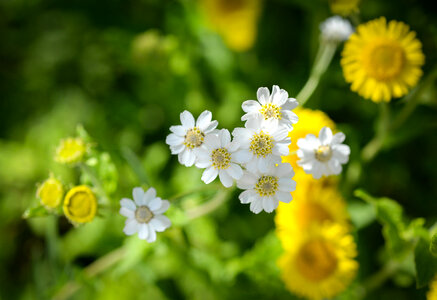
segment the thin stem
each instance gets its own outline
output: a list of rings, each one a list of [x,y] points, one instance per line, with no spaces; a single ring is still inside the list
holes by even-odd
[[[363,148],[362,153],[362,157],[363,161],[367,162],[372,160],[380,150],[383,146],[386,137],[388,133],[390,116],[389,111],[389,107],[387,103],[383,102],[379,104],[380,111],[378,123],[375,137]]]
[[[97,188],[97,189],[105,203],[109,203],[109,197],[108,197],[104,188],[101,182],[97,177],[94,172],[89,166],[84,163],[80,163],[79,165],[81,169],[90,179],[95,188]]]
[[[298,94],[296,98],[301,105],[303,106],[311,96],[317,87],[320,81],[321,77],[326,71],[328,67],[331,62],[334,55],[337,47],[337,43],[327,42],[321,42],[313,67],[311,71],[310,76],[304,86]]]
[[[151,186],[150,181],[146,172],[142,166],[142,164],[140,160],[136,154],[129,148],[124,146],[121,150],[122,155],[126,161],[132,169],[140,181],[141,183],[145,184],[150,187]]]
[[[110,252],[104,256],[100,258],[88,266],[82,271],[87,279],[93,278],[111,267],[123,258],[126,252],[124,248],[120,247]],[[81,288],[81,284],[73,280],[66,283],[58,292],[53,298],[55,300],[61,300],[68,299],[77,292]]]
[[[216,196],[211,200],[199,206],[189,210],[186,212],[188,219],[194,219],[203,216],[212,212],[221,206],[227,199],[230,192],[231,191],[225,190],[221,190],[223,191],[218,192]]]
[[[395,263],[391,261],[390,261],[382,267],[379,271],[374,274],[363,283],[364,293],[363,298],[369,294],[371,292],[375,290],[381,286],[394,274],[398,267],[399,266]]]
[[[212,190],[216,190],[220,188],[219,185],[213,184],[209,184],[211,185],[205,185],[198,188],[193,189],[193,190],[182,192],[173,196],[167,199],[170,201],[174,201],[199,192],[207,191]]]

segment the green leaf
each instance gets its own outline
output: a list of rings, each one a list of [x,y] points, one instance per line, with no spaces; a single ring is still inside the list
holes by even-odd
[[[421,288],[427,285],[433,278],[437,272],[437,257],[433,256],[430,250],[430,245],[425,239],[421,238],[416,246],[415,251],[416,279],[416,284],[417,288]]]
[[[24,212],[22,216],[24,219],[36,217],[41,217],[51,215],[43,205],[37,205],[37,206],[29,208]]]
[[[387,244],[387,248],[391,254],[398,254],[402,252],[407,245],[407,241],[404,239],[403,234],[405,230],[405,225],[402,219],[402,207],[394,200],[387,198],[375,198],[372,196],[361,190],[357,190],[354,195],[372,204],[375,208],[377,220],[381,223],[383,227],[382,232]]]

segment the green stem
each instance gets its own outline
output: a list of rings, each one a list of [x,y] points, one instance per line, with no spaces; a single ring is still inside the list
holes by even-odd
[[[150,181],[146,172],[142,166],[142,162],[141,161],[138,157],[131,149],[127,147],[123,147],[121,150],[122,155],[126,161],[132,169],[142,184],[145,184],[150,187],[151,186]]]
[[[91,181],[93,185],[98,191],[103,200],[104,203],[110,203],[109,198],[107,195],[105,190],[101,182],[97,177],[94,172],[89,166],[84,163],[80,163],[79,165],[82,171],[86,174],[87,174]]]
[[[371,292],[375,290],[381,286],[394,274],[398,267],[397,263],[391,262],[390,261],[386,264],[385,264],[383,268],[376,273],[374,274],[363,283],[364,293],[363,298],[369,294]]]
[[[389,107],[387,103],[383,102],[379,103],[380,111],[378,124],[375,137],[364,147],[361,154],[363,161],[368,162],[372,160],[380,150],[383,145],[389,129],[389,122],[390,118]]]
[[[337,43],[327,42],[321,42],[313,67],[311,71],[310,76],[304,86],[301,90],[296,97],[296,98],[302,107],[311,96],[317,87],[320,81],[321,77],[326,71],[328,67],[331,62],[334,55],[337,47]]]
[[[216,184],[209,184],[211,185],[206,185],[196,188],[192,190],[183,192],[175,195],[167,199],[170,201],[174,201],[199,192],[207,191],[212,190],[216,190],[220,189],[220,186]]]
[[[223,190],[219,192],[218,192],[216,196],[215,196],[209,201],[201,205],[191,209],[186,212],[188,219],[194,219],[205,215],[210,213],[214,211],[218,208],[228,199],[228,195],[229,195],[231,191],[227,190]]]

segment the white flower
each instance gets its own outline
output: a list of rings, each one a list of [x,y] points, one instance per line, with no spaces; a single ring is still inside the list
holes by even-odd
[[[250,203],[250,210],[256,214],[257,214],[263,210],[269,213],[276,209],[280,201],[288,204],[292,200],[292,196],[290,192],[294,191],[296,187],[296,182],[291,178],[295,175],[293,169],[289,163],[281,163],[277,166],[270,166],[266,172],[255,172],[245,171],[243,177],[237,182],[237,186],[241,189],[245,189],[246,190],[239,195],[240,202],[244,204]]]
[[[156,232],[161,232],[170,227],[171,222],[167,217],[162,215],[168,209],[170,205],[169,201],[156,197],[156,190],[153,188],[149,188],[146,192],[140,187],[133,188],[133,196],[134,202],[130,199],[124,198],[120,201],[121,208],[120,209],[120,214],[127,217],[123,231],[127,235],[132,235],[138,232],[138,235],[140,239],[150,242],[154,242],[156,239]]]
[[[243,169],[237,164],[247,162],[248,159],[241,150],[237,151],[239,146],[236,142],[231,142],[231,137],[229,131],[225,129],[221,129],[217,134],[211,134],[205,137],[204,145],[198,152],[198,159],[195,165],[200,168],[206,168],[202,175],[201,179],[207,184],[213,181],[219,175],[220,180],[225,187],[231,187],[234,179],[239,180],[243,174]]]
[[[269,89],[265,87],[258,88],[257,97],[258,101],[250,100],[243,102],[242,107],[246,114],[242,116],[241,121],[250,121],[254,119],[260,119],[266,122],[274,123],[274,125],[284,126],[291,130],[292,128],[292,124],[298,123],[298,116],[294,113],[291,110],[297,107],[298,103],[294,98],[288,98],[288,94],[285,90],[281,89],[275,84],[272,89],[272,94],[270,95]]]
[[[172,154],[178,154],[178,159],[180,163],[186,166],[191,166],[195,163],[197,150],[204,142],[206,136],[214,131],[218,124],[217,120],[211,121],[213,115],[208,110],[201,113],[196,122],[195,122],[194,118],[190,112],[185,111],[180,114],[181,125],[173,126],[170,127],[171,134],[167,135],[166,142],[170,147]]]
[[[331,129],[327,127],[324,127],[320,130],[318,139],[314,134],[309,134],[304,138],[298,140],[297,144],[299,148],[297,154],[300,159],[297,163],[301,166],[307,174],[312,174],[315,179],[319,179],[323,175],[327,176],[334,174],[336,175],[341,173],[342,169],[341,164],[344,164],[348,162],[350,151],[350,147],[341,143],[345,140],[345,135],[340,132],[333,135]]]
[[[289,149],[288,147],[291,142],[290,137],[288,137],[288,129],[285,127],[278,127],[271,123],[262,125],[262,120],[256,118],[254,121],[245,123],[246,128],[235,128],[233,132],[234,140],[239,146],[241,150],[240,154],[250,158],[246,166],[249,170],[254,171],[258,169],[259,171],[264,172],[269,168],[269,166],[281,163],[281,156],[285,156],[289,154]]]
[[[321,35],[322,39],[328,41],[337,42],[341,42],[347,40],[354,30],[352,26],[349,21],[339,16],[334,16],[327,19],[322,23],[320,25]]]

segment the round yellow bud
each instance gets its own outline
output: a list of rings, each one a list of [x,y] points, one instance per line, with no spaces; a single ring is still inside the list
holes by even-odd
[[[68,138],[62,140],[56,150],[56,154],[55,159],[57,162],[64,163],[76,163],[81,161],[87,150],[87,147],[84,141],[80,138]]]
[[[54,177],[50,177],[41,184],[37,190],[37,196],[40,200],[42,205],[47,206],[45,207],[53,209],[58,207],[62,200],[63,194],[64,194],[64,190],[61,182]]]
[[[63,210],[65,215],[68,219],[74,223],[84,223],[92,221],[96,214],[97,208],[97,201],[96,197],[89,187],[84,185],[74,187],[69,191],[65,197],[63,206]]]

